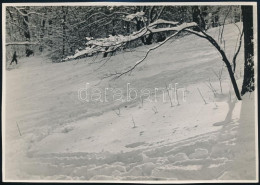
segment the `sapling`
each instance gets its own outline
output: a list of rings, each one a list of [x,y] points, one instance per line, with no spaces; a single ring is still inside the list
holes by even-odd
[[[140,97],[141,103],[141,107],[139,108],[143,108],[143,101],[144,101],[142,97],[143,96]]]
[[[230,103],[232,101],[232,97],[230,89],[229,91],[229,99]]]
[[[169,90],[166,84],[165,83],[167,93],[170,100],[171,106],[172,108],[173,106],[172,99],[171,98]]]
[[[118,116],[122,115],[121,114],[119,106],[118,109],[117,107],[118,113],[117,111],[113,109],[113,110],[116,114]]]
[[[22,136],[20,130],[18,123],[17,122],[17,126],[20,136]]]
[[[132,121],[134,126],[132,127],[135,128],[136,128],[135,122],[133,116],[132,117]]]
[[[151,109],[154,111],[154,114],[158,113],[158,111],[156,107],[155,106]]]
[[[207,103],[204,98],[199,88],[196,89],[200,92],[199,93],[205,104],[207,104]]]
[[[222,65],[222,67],[217,74],[213,69],[213,72],[217,78],[218,78],[221,91],[221,95],[223,93],[222,90],[222,80],[223,66],[225,65]]]
[[[210,79],[209,77],[208,83],[205,83],[209,88],[212,92],[214,96],[215,97],[216,97],[216,93],[217,93],[210,80]]]
[[[214,102],[216,109],[218,108],[218,107],[215,101]]]
[[[218,107],[215,100],[215,97],[213,97],[213,101],[215,105],[216,110]]]
[[[176,93],[177,105],[178,107],[180,105],[178,97],[178,94],[177,89],[175,89]]]

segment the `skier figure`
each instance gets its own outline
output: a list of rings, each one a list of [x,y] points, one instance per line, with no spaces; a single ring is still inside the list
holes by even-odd
[[[18,63],[17,59],[16,50],[13,55],[12,62],[11,60],[10,66],[15,60],[16,64]]]

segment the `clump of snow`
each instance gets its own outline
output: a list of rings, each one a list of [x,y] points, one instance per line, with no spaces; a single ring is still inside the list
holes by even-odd
[[[173,156],[174,155],[170,155],[168,158],[169,161],[173,163],[177,161],[181,161],[188,160],[189,159],[187,155],[184,153],[179,153]]]
[[[95,39],[92,37],[86,37],[85,39],[88,41]]]
[[[125,17],[124,20],[129,21],[134,20],[132,19],[137,18],[139,21],[142,17],[143,19],[143,17],[145,14],[145,12],[141,11],[139,12],[134,13],[136,14],[130,14]]]
[[[193,159],[206,158],[208,155],[208,150],[206,149],[201,148],[197,148],[196,150],[195,148],[195,152],[189,155],[189,158]]]
[[[74,128],[72,126],[68,126],[64,128],[63,128],[61,132],[63,133],[67,133],[73,130]]]

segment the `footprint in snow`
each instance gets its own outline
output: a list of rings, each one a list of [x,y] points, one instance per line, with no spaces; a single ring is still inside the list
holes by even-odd
[[[63,133],[67,133],[73,130],[75,128],[71,127],[67,127],[63,128],[61,132]]]
[[[137,147],[141,145],[144,145],[146,143],[144,142],[135,142],[137,143],[134,143],[130,144],[124,146],[127,148],[133,148]]]

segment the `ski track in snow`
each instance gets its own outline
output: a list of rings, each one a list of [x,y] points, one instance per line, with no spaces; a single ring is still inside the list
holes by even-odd
[[[26,174],[20,173],[21,177],[28,178],[52,180],[58,179],[67,180],[199,180],[218,179],[228,168],[234,156],[231,148],[236,142],[236,133],[237,123],[231,123],[219,131],[206,134],[184,140],[173,144],[169,143],[160,145],[139,147],[146,143],[141,143],[132,147],[141,148],[126,152],[113,153],[107,152],[94,153],[76,152],[37,154],[34,155],[26,161],[21,162],[20,167],[26,168]]]

